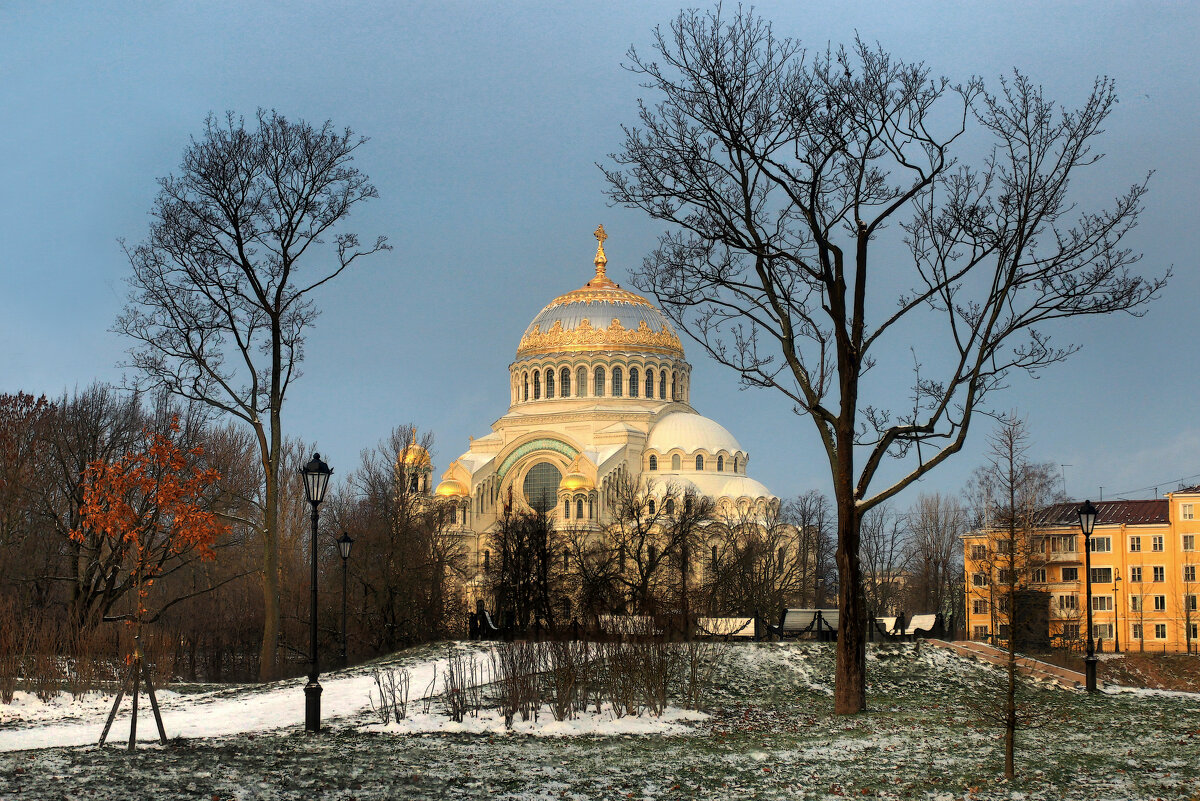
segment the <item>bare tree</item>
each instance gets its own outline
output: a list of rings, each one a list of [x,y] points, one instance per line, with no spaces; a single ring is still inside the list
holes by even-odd
[[[832,509],[828,497],[816,490],[811,490],[785,503],[783,510],[784,517],[798,529],[800,569],[799,603],[803,606],[811,605],[818,608],[824,608],[828,595],[837,592],[836,566],[833,557],[836,548]]]
[[[907,597],[917,610],[961,615],[964,608],[964,586],[961,536],[967,531],[968,513],[957,499],[937,493],[927,494],[922,493],[907,513],[907,524],[910,534],[911,557],[909,570],[910,578]]]
[[[1061,109],[1022,73],[1001,81],[999,94],[988,93],[978,78],[958,85],[858,40],[848,47],[810,55],[748,10],[726,13],[719,5],[714,12],[682,11],[667,30],[655,29],[652,58],[630,49],[627,65],[657,98],[639,106],[640,125],[626,128],[622,147],[606,172],[613,200],[663,221],[668,229],[635,278],[636,286],[655,295],[665,313],[719,362],[737,371],[747,385],[778,389],[815,425],[829,464],[837,513],[840,631],[837,647],[836,711],[849,714],[865,709],[865,622],[859,558],[861,516],[961,450],[974,415],[1014,372],[1036,372],[1068,357],[1075,347],[1053,345],[1043,326],[1057,319],[1122,311],[1139,315],[1166,281],[1130,274],[1139,256],[1122,244],[1141,211],[1146,182],[1140,180],[1102,211],[1082,210],[1069,192],[1072,176],[1101,159],[1091,146],[1117,99],[1112,81],[1100,78],[1080,109]],[[878,357],[923,331],[909,392],[866,397],[861,379]],[[972,123],[994,145],[977,168],[957,162],[951,150]],[[907,457],[895,481],[871,490],[886,456]],[[903,246],[884,232],[889,223],[903,231]]]
[[[897,614],[907,583],[910,551],[903,518],[892,510],[889,504],[883,503],[869,510],[861,519],[861,539],[860,556],[863,566],[863,590],[868,610],[876,615]]]
[[[811,545],[813,533],[794,524],[778,505],[765,510],[745,511],[723,517],[715,528],[721,533],[712,546],[711,565],[704,585],[711,613],[721,615],[748,615],[760,620],[773,620],[784,607],[800,601],[806,565],[811,564],[813,556],[805,551]]]
[[[257,438],[263,483],[262,564],[265,615],[260,663],[261,679],[277,675],[277,641],[280,627],[279,474],[284,444],[282,408],[290,383],[299,376],[305,332],[318,315],[311,294],[363,256],[388,248],[383,237],[364,247],[352,233],[337,233],[330,257],[318,255],[325,239],[358,203],[378,196],[375,188],[352,163],[354,153],[366,140],[326,122],[320,128],[260,109],[255,130],[234,114],[206,119],[204,134],[185,150],[180,174],[160,179],[148,239],[134,247],[124,246],[132,268],[130,299],[114,329],[135,341],[128,364],[140,372],[139,385],[160,387],[233,416],[251,428]],[[303,266],[327,259],[331,266],[319,267],[306,276]]]

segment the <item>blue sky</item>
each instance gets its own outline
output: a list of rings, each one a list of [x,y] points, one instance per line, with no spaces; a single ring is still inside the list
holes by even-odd
[[[507,370],[523,328],[550,298],[580,285],[590,276],[596,224],[605,223],[610,276],[628,286],[628,272],[653,246],[660,228],[638,212],[608,206],[598,167],[618,145],[644,91],[620,65],[630,44],[647,51],[653,26],[668,23],[680,7],[666,2],[564,3],[10,3],[0,5],[0,103],[7,121],[0,146],[0,390],[56,394],[96,379],[119,381],[125,342],[109,330],[123,303],[128,266],[116,241],[143,239],[158,177],[170,173],[209,112],[253,114],[259,106],[316,122],[328,119],[371,138],[357,160],[381,195],[355,213],[347,227],[366,240],[385,233],[395,249],[363,262],[318,296],[324,313],[309,336],[304,377],[293,386],[285,411],[289,434],[317,443],[340,473],[399,422],[435,432],[439,470],[506,410]],[[1114,77],[1121,99],[1100,145],[1109,158],[1079,184],[1081,202],[1097,206],[1154,169],[1144,220],[1132,239],[1149,274],[1174,266],[1175,279],[1146,317],[1084,320],[1055,328],[1057,338],[1082,344],[1082,352],[1036,381],[1018,378],[997,403],[1029,418],[1035,458],[1063,464],[1070,495],[1148,497],[1200,472],[1200,368],[1195,352],[1200,281],[1194,268],[1200,119],[1194,37],[1200,26],[1200,6],[1192,3],[766,3],[755,6],[778,30],[816,49],[862,37],[959,81],[977,73],[991,83],[1017,65],[1065,104],[1082,102],[1096,74]],[[698,410],[724,424],[751,453],[750,473],[782,496],[829,486],[828,469],[809,420],[795,417],[783,399],[764,391],[739,391],[733,374],[706,360],[693,343],[693,401]],[[979,459],[989,424],[978,421],[968,449],[899,498],[903,506],[922,490],[956,492]],[[884,364],[873,380],[898,387],[908,379],[908,364]]]

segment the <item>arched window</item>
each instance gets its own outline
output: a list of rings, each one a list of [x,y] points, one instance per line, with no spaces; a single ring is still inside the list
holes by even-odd
[[[654,389],[655,387],[655,375],[653,370],[647,369],[645,372],[644,396],[649,399],[653,399],[655,395]]]
[[[777,555],[778,568],[782,569],[784,564],[785,554],[786,552],[784,547],[779,547]]]
[[[659,379],[659,396],[660,400],[666,400],[666,371],[661,371]]]
[[[555,397],[555,378],[553,369],[546,369],[546,397],[549,399]]]
[[[570,503],[569,499],[564,499],[564,503],[563,514],[564,518],[569,518],[570,512]]]
[[[735,456],[733,460],[733,472],[738,473],[739,463],[738,457]]]
[[[711,548],[711,561],[712,565],[716,566],[718,559],[718,548],[715,544]]]
[[[630,368],[630,397],[634,398],[638,397],[640,393],[639,378],[639,372],[637,368]]]
[[[529,398],[529,375],[527,371],[523,375],[523,400],[528,402]]]
[[[582,519],[584,512],[584,502],[582,497],[578,497],[576,500],[576,519]]]
[[[594,396],[599,397],[603,397],[605,393],[605,371],[603,367],[596,367],[594,373]]]
[[[569,368],[563,367],[560,374],[560,393],[561,397],[566,398],[570,397],[571,373]]]
[[[681,471],[681,456],[678,454],[674,454],[672,457],[672,470],[676,472]]]
[[[594,519],[595,516],[594,511],[594,496],[589,496],[588,501],[588,519]]]
[[[665,513],[669,515],[674,514],[675,506],[673,499],[667,499],[665,506]]]
[[[533,374],[533,397],[535,401],[541,398],[541,383],[540,372],[536,371]]]
[[[723,472],[724,466],[724,460],[722,455],[718,455],[717,460],[717,472]]]
[[[678,401],[677,388],[677,373],[672,373],[671,380],[671,389],[670,396],[672,401]]]
[[[578,367],[576,375],[576,397],[582,397],[586,395],[587,371],[585,367]]]
[[[652,454],[649,458],[649,471],[657,471],[657,456]]]
[[[698,454],[695,459],[695,469],[698,471],[704,471],[704,459],[703,455]]]
[[[656,509],[656,502],[651,498],[648,502],[648,512],[652,517],[655,513]]]
[[[562,478],[561,472],[552,464],[548,462],[539,462],[532,467],[526,475],[522,487],[525,500],[532,508],[540,513],[545,513],[553,510],[556,505],[555,497]]]
[[[483,561],[483,565],[484,572],[490,571],[490,550],[485,550],[483,555],[484,557]]]
[[[623,373],[620,367],[614,367],[612,371],[612,395],[615,397],[619,397],[623,395]]]
[[[689,495],[685,497],[685,513],[689,513],[692,511],[693,501],[693,497]]]
[[[467,525],[468,507],[465,505],[461,507],[462,525]]]

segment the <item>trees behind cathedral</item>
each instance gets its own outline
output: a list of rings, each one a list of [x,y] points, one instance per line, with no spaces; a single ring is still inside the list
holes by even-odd
[[[863,516],[962,449],[973,418],[1015,374],[1038,372],[1065,359],[1077,348],[1052,342],[1049,333],[1059,319],[1124,312],[1139,316],[1167,280],[1134,272],[1140,256],[1126,241],[1143,208],[1146,178],[1139,177],[1106,208],[1096,208],[1072,189],[1070,182],[1102,159],[1095,142],[1117,101],[1112,81],[1099,77],[1081,107],[1061,107],[1018,71],[989,92],[977,77],[958,85],[863,41],[810,53],[749,10],[718,5],[714,11],[686,10],[654,36],[649,56],[631,48],[626,63],[649,91],[606,172],[613,202],[642,210],[666,226],[658,247],[646,257],[634,284],[655,296],[663,312],[717,361],[736,371],[747,385],[774,388],[813,423],[829,464],[836,516],[841,632],[837,646],[836,711],[850,714],[866,708],[865,608],[860,551]],[[874,364],[897,360],[911,350],[913,373],[908,386],[862,380]],[[880,467],[892,463],[881,486]]]

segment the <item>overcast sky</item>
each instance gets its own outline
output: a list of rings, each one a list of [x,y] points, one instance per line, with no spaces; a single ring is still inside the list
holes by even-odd
[[[321,292],[322,317],[309,335],[304,377],[294,384],[284,412],[288,433],[314,443],[342,475],[395,425],[410,422],[435,433],[438,472],[506,411],[507,371],[521,333],[546,302],[590,278],[596,224],[606,225],[609,276],[629,287],[628,273],[653,246],[661,228],[639,212],[608,206],[597,164],[616,149],[644,91],[621,65],[630,44],[647,51],[653,26],[668,24],[680,7],[673,2],[548,3],[48,3],[7,1],[0,8],[0,317],[0,391],[55,395],[98,379],[117,383],[126,342],[109,330],[124,301],[127,264],[116,240],[142,240],[159,177],[177,169],[182,152],[209,112],[253,114],[259,106],[318,123],[327,119],[371,138],[355,162],[377,185],[381,197],[359,208],[346,226],[365,240],[386,234],[395,250],[366,259]],[[1096,208],[1154,169],[1143,221],[1133,238],[1146,273],[1176,272],[1168,290],[1141,320],[1124,315],[1057,326],[1056,339],[1082,344],[1082,352],[1036,381],[1017,379],[996,404],[1025,414],[1034,438],[1031,457],[1061,464],[1070,496],[1143,498],[1200,479],[1200,360],[1197,356],[1197,133],[1200,129],[1196,48],[1200,3],[928,3],[792,2],[757,3],[778,30],[818,49],[860,36],[958,81],[977,73],[990,83],[1017,66],[1065,104],[1081,103],[1097,74],[1115,78],[1121,99],[1100,145],[1109,158],[1080,185],[1080,203]],[[794,416],[782,398],[763,390],[739,391],[735,377],[684,340],[693,366],[693,405],[728,428],[751,454],[750,473],[781,496],[829,487],[828,468],[810,421]],[[905,506],[921,491],[957,491],[980,459],[989,421],[981,420],[967,449],[898,499]],[[904,384],[910,364],[883,364],[874,380]]]

